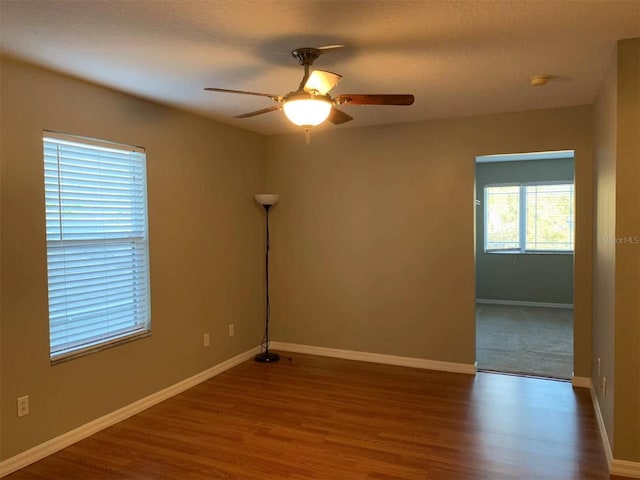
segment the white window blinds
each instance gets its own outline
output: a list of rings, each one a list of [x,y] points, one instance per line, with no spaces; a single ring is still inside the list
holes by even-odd
[[[144,149],[45,132],[43,137],[45,181],[47,251],[51,359],[56,360],[79,354],[148,333],[150,328],[150,313],[145,156]]]

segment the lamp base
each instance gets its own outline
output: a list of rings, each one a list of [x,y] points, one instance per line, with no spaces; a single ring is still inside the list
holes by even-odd
[[[279,361],[280,358],[278,354],[271,352],[267,351],[256,355],[253,359],[257,362],[264,363],[270,363]]]

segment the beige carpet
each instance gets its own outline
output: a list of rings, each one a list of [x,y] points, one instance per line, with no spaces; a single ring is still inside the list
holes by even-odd
[[[478,369],[540,376],[564,379],[571,379],[573,374],[573,309],[565,309],[478,304],[476,308],[476,355]]]

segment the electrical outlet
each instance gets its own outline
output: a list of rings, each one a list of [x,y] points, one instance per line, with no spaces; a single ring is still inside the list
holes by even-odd
[[[600,376],[601,374],[601,360],[599,356],[597,359],[597,375]]]
[[[28,414],[29,414],[29,395],[17,398],[17,415],[18,417],[22,417]]]
[[[210,338],[209,333],[205,333],[203,337],[203,346],[205,347],[209,347],[210,345]]]
[[[233,324],[229,324],[228,329],[228,333],[230,337],[234,336],[235,332],[234,324],[232,323]]]

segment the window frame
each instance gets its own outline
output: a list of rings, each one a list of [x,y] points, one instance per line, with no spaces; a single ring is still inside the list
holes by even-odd
[[[43,130],[42,134],[45,201],[45,216],[59,217],[60,224],[58,238],[50,238],[49,228],[51,221],[48,217],[45,223],[46,237],[47,284],[49,331],[49,358],[53,365],[152,335],[151,334],[151,304],[148,199],[145,148],[47,130]],[[132,302],[132,319],[127,322],[131,325],[96,338],[95,331],[76,342],[54,343],[52,293],[57,286],[52,281],[50,268],[55,260],[54,256],[62,248],[66,259],[66,248],[85,249],[83,255],[87,257],[86,249],[95,248],[124,248],[127,244],[132,251],[127,256],[132,265],[143,262],[141,278],[137,269],[127,272],[132,285],[128,295]],[[53,144],[73,144],[86,149],[101,149],[95,151],[133,152],[140,156],[134,168],[141,176],[133,182],[133,177],[123,184],[131,188],[131,208],[135,208],[142,221],[120,235],[113,235],[104,230],[91,237],[93,230],[80,230],[79,236],[88,235],[88,239],[79,239],[76,234],[64,239],[62,196],[60,176],[61,169],[58,156],[57,172],[58,178],[53,181],[47,178],[47,170],[51,168],[51,161],[47,159],[47,150]],[[65,296],[63,311],[66,320],[68,311],[66,283],[69,276],[65,266],[63,274],[65,285],[62,289]],[[74,207],[81,210],[95,205],[85,198]],[[93,173],[89,180],[84,180],[76,188],[89,188],[86,182],[97,182],[98,175]],[[55,186],[59,190],[51,196],[50,186]],[[103,290],[111,292],[117,287],[110,285]],[[93,313],[93,319],[99,317],[99,313]],[[140,224],[142,236],[137,235]],[[141,191],[136,195],[132,192],[137,189]],[[98,217],[103,221],[107,221],[107,217]],[[104,265],[109,265],[109,261],[103,260]],[[107,163],[100,162],[101,169]],[[110,323],[102,321],[102,326]],[[82,161],[89,162],[85,156]],[[50,203],[54,199],[53,209]]]
[[[575,251],[575,181],[561,180],[553,181],[510,182],[498,183],[490,183],[483,186],[483,252],[486,254],[508,254],[543,255],[547,254],[556,255],[573,255]],[[548,250],[536,249],[534,250],[526,248],[527,238],[527,196],[526,191],[527,187],[536,186],[546,186],[548,185],[568,185],[572,186],[573,190],[572,225],[573,237],[572,249],[568,250]],[[492,187],[519,187],[518,199],[519,205],[518,233],[519,248],[491,249],[487,249],[488,239],[488,231],[487,227],[488,219],[488,194],[487,189]]]

